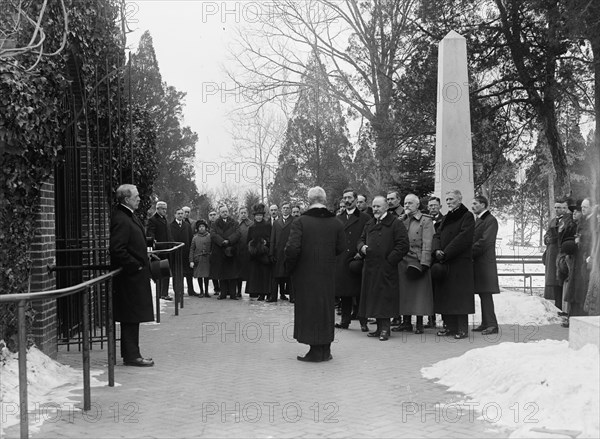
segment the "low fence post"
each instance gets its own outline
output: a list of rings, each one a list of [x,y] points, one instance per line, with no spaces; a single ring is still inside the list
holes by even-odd
[[[25,308],[26,300],[18,300],[18,329],[19,351],[18,365],[19,367],[19,385],[20,407],[20,438],[28,438],[28,400],[27,377],[27,332]]]
[[[83,373],[84,395],[84,412],[91,409],[90,373],[90,355],[89,351],[90,347],[90,332],[89,309],[89,297],[88,293],[89,289],[85,288],[82,292],[82,311],[83,315],[82,318],[83,328],[82,341],[83,347],[82,351],[83,363]]]
[[[109,387],[114,387],[115,379],[114,375],[116,360],[116,341],[113,308],[113,280],[112,277],[108,279],[107,296],[106,304],[107,302],[107,319],[106,323],[107,327],[107,336],[108,340],[107,342],[108,360],[108,373]]]

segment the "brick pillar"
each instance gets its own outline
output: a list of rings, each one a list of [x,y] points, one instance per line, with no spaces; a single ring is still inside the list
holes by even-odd
[[[31,276],[31,292],[47,291],[56,288],[55,277],[47,272],[47,265],[55,265],[55,215],[54,192],[54,176],[47,182],[43,184],[40,197],[40,209],[37,215],[35,238],[30,251],[30,256],[32,261]],[[37,301],[33,305],[36,314],[32,329],[32,335],[37,347],[50,357],[57,358],[57,313],[56,300]]]

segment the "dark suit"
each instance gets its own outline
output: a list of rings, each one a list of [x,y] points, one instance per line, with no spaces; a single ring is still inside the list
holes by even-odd
[[[289,277],[285,269],[285,255],[284,251],[291,229],[291,225],[294,219],[290,214],[285,221],[282,216],[275,220],[272,225],[270,243],[270,255],[274,263],[272,274],[273,280],[271,291],[271,300],[276,300],[279,289],[282,299],[290,292],[289,281]]]
[[[356,208],[352,214],[348,215],[346,209],[337,217],[344,226],[345,242],[346,248],[344,252],[336,257],[336,297],[341,297],[341,325],[346,326],[350,324],[353,305],[355,300],[358,306],[361,289],[361,274],[350,272],[349,264],[357,253],[357,245],[366,224],[371,218],[368,214],[361,212]],[[367,322],[361,318],[361,325]]]
[[[476,219],[473,240],[473,246],[472,251],[474,271],[474,290],[480,297],[481,303],[482,321],[481,326],[485,328],[494,327],[498,327],[492,295],[500,292],[498,279],[495,248],[498,229],[498,223],[495,217],[489,211],[485,211],[481,217]]]
[[[184,220],[182,222],[180,226],[175,219],[170,225],[170,231],[173,238],[174,242],[180,242],[185,243],[182,252],[183,275],[186,280],[188,295],[195,295],[193,284],[193,271],[189,266],[189,253],[191,242],[193,238],[193,233],[190,224]],[[183,293],[183,279],[174,279],[174,288],[176,288]]]
[[[225,298],[229,293],[232,299],[236,298],[237,279],[239,275],[237,260],[237,247],[241,236],[238,222],[232,218],[225,220],[218,218],[213,224],[210,232],[213,245],[210,257],[210,263],[212,276],[219,280],[219,285],[221,289],[220,297]],[[226,239],[228,244],[223,244]]]
[[[146,232],[147,236],[152,237],[157,243],[162,242],[172,242],[170,231],[166,218],[161,216],[156,212],[150,219],[149,217]],[[169,296],[168,295],[170,277],[164,277],[157,281],[157,294],[161,297]],[[167,259],[168,255],[167,254],[159,255],[160,259]]]
[[[142,357],[139,348],[139,322],[154,321],[154,315],[150,282],[150,267],[148,259],[144,226],[134,213],[127,206],[119,205],[114,208],[111,218],[109,251],[113,268],[123,268],[123,271],[114,279],[114,313],[115,321],[121,322],[121,356],[126,361],[132,361]]]

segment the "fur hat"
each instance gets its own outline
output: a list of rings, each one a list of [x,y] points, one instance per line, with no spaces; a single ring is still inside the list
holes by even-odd
[[[266,211],[265,205],[262,203],[257,203],[257,204],[253,206],[253,215],[257,215],[260,214],[265,215]]]
[[[204,219],[200,219],[195,223],[195,227],[194,225],[196,231],[199,230],[200,225],[204,225],[206,229],[208,229],[208,225],[206,221]]]

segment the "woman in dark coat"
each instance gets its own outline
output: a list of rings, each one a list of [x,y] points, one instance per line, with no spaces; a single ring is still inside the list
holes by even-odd
[[[334,340],[335,302],[335,270],[336,256],[345,250],[343,226],[325,206],[325,192],[321,187],[309,189],[308,196],[310,208],[292,222],[290,234],[285,250],[286,264],[296,296],[294,314],[294,338],[300,343],[310,345],[310,351],[303,357],[298,357],[299,360],[312,362],[327,361],[331,359],[330,344]]]
[[[356,249],[365,256],[362,277],[361,299],[358,313],[360,317],[377,319],[377,330],[367,335],[371,337],[378,337],[382,342],[390,337],[390,319],[398,315],[399,305],[399,285],[398,264],[409,251],[409,243],[407,230],[403,223],[395,216],[387,212],[388,204],[384,197],[378,196],[373,199],[373,209],[375,217],[369,220],[365,226]]]
[[[221,291],[218,299],[224,299],[229,294],[231,299],[236,300],[237,278],[239,273],[236,255],[237,255],[237,247],[240,237],[239,225],[237,221],[229,217],[229,209],[225,206],[221,206],[219,210],[220,217],[213,224],[210,231],[212,245],[213,243],[210,259],[210,273],[211,277],[218,279]]]
[[[462,194],[458,191],[453,191],[446,194],[446,201],[449,211],[442,221],[433,239],[432,250],[436,262],[432,267],[432,276],[434,283],[434,309],[436,313],[442,314],[446,329],[439,331],[437,335],[453,336],[457,339],[467,338],[468,334],[468,314],[475,313],[474,296],[474,281],[472,255],[472,251],[474,231],[474,216],[462,203]],[[434,275],[438,268],[442,268],[445,275],[438,277]],[[440,263],[442,267],[434,267]]]
[[[264,221],[264,217],[266,210],[264,204],[260,203],[253,207],[254,223],[249,227],[247,237],[247,246],[250,257],[249,261],[248,278],[246,289],[246,293],[253,297],[257,297],[261,302],[268,295],[271,287],[271,267],[269,255],[271,231],[271,225],[269,221]]]

